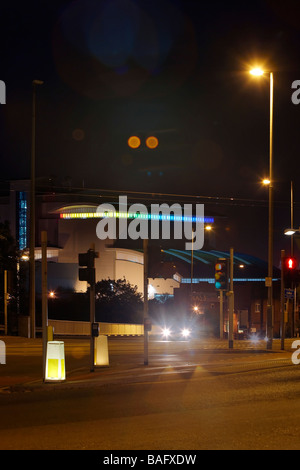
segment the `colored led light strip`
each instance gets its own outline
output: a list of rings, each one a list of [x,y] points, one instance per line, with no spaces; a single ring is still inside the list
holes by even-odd
[[[110,212],[85,212],[61,213],[59,218],[68,219],[73,219],[100,218],[104,218],[108,217],[113,218],[120,218],[133,219],[137,218],[149,220],[156,220],[160,221],[167,220],[171,221],[205,223],[214,223],[214,218],[210,217],[197,217],[177,216],[173,215],[151,214],[132,213],[122,212]]]

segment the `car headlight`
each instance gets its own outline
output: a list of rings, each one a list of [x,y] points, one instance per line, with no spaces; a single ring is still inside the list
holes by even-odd
[[[166,328],[165,327],[162,331],[162,335],[167,338],[169,335],[170,337],[171,332],[170,329]]]
[[[189,337],[191,332],[190,331],[189,329],[184,328],[181,332],[183,337],[185,338]]]

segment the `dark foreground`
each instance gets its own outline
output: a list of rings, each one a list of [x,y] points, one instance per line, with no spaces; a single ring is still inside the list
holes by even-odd
[[[41,380],[40,369],[41,340],[22,340],[18,338],[7,340],[7,364],[0,366],[0,449],[40,449],[143,450],[266,449],[299,449],[300,413],[300,368],[291,361],[290,341],[282,352],[276,342],[272,351],[267,351],[260,345],[253,346],[245,342],[236,343],[234,350],[229,351],[224,342],[161,343],[155,342],[150,343],[149,366],[143,364],[143,338],[122,338],[109,340],[110,367],[90,373],[88,363],[88,342],[81,340],[66,340],[66,358],[67,380],[61,383],[47,385]]]

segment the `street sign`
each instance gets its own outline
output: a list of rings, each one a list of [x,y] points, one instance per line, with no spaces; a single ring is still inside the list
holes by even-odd
[[[294,299],[294,290],[292,289],[284,289],[284,294],[285,298],[290,299]]]
[[[266,277],[265,280],[265,286],[268,287],[272,287],[272,277]]]

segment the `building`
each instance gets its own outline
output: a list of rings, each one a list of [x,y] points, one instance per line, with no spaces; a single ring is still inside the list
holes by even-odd
[[[105,218],[97,210],[100,201],[116,206],[119,194],[110,192],[103,194],[94,190],[80,189],[73,190],[69,187],[54,188],[49,184],[41,186],[37,189],[36,204],[36,242],[35,255],[37,270],[36,293],[41,294],[41,231],[47,231],[48,287],[52,291],[58,288],[69,289],[79,292],[86,292],[87,283],[78,279],[78,254],[83,253],[93,246],[100,256],[95,260],[96,274],[96,281],[104,279],[125,279],[142,293],[144,289],[144,258],[142,241],[125,238],[120,231],[123,215],[127,211],[119,207],[116,211],[116,217],[120,220],[115,239],[99,240],[96,231],[97,223]],[[219,314],[220,304],[219,292],[214,288],[214,264],[219,257],[229,258],[229,253],[213,249],[213,239],[207,231],[204,249],[200,250],[184,250],[179,240],[158,240],[149,244],[149,253],[148,294],[150,299],[174,296],[177,302],[188,302],[190,308],[196,303],[200,312],[205,310],[216,316]],[[266,325],[266,297],[265,278],[267,274],[267,263],[244,254],[234,253],[234,278],[236,331],[243,329],[264,332]],[[8,190],[0,199],[0,221],[8,220],[20,252],[20,263],[26,263],[29,243],[29,222],[30,214],[29,199],[30,183],[26,181],[11,181]],[[274,334],[279,336],[280,326],[280,271],[274,267]],[[205,224],[210,225],[223,219],[219,214],[205,214]],[[136,202],[131,197],[130,204]]]
[[[137,286],[139,293],[144,291],[143,245],[140,240],[125,239],[120,227],[124,225],[127,208],[119,207],[115,210],[116,217],[120,222],[117,228],[118,232],[114,239],[107,238],[103,240],[99,239],[96,232],[98,222],[105,218],[98,210],[99,203],[117,206],[118,200],[118,194],[114,193],[104,194],[98,193],[94,190],[81,189],[71,190],[70,186],[55,188],[49,184],[38,186],[36,193],[36,213],[35,256],[37,263],[37,278],[36,289],[37,293],[41,292],[40,272],[41,248],[41,231],[47,231],[48,285],[51,290],[58,288],[72,289],[78,292],[85,292],[87,288],[87,283],[78,279],[78,254],[83,253],[93,246],[99,257],[95,260],[96,274],[96,281],[103,279],[110,279],[115,280],[124,278],[131,284]],[[30,208],[30,181],[26,180],[22,181],[10,181],[5,195],[0,198],[0,221],[8,220],[12,234],[15,238],[20,252],[20,262],[26,263],[28,258]],[[149,286],[150,296],[166,294],[173,295],[174,291],[181,283],[178,274],[174,272],[170,277],[170,273],[158,281],[152,278]],[[130,214],[130,204],[136,204],[133,197],[128,203],[128,214]],[[213,216],[208,216],[204,219],[211,224],[214,220]]]

